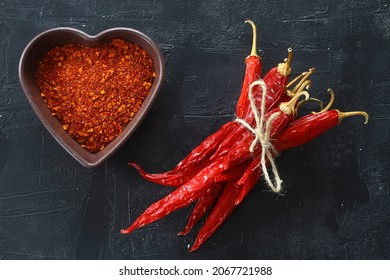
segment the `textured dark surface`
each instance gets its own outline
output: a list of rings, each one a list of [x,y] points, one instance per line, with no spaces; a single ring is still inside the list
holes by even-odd
[[[58,1],[38,0],[28,1],[0,0],[0,259],[221,259],[311,259],[390,259],[390,147],[389,142],[390,120],[390,4],[388,0],[370,1],[162,1],[149,0],[127,1]],[[348,119],[340,126],[307,145],[284,153],[276,160],[286,187],[286,195],[278,197],[266,191],[263,181],[259,183],[219,230],[195,253],[187,254],[187,245],[193,243],[198,227],[186,237],[175,235],[185,226],[189,208],[178,211],[127,236],[120,235],[119,230],[129,224],[149,205],[169,193],[171,189],[144,181],[126,163],[136,161],[150,171],[164,171],[172,167],[203,139],[225,122],[232,119],[245,68],[244,59],[250,50],[251,30],[243,21],[248,17],[256,22],[259,30],[259,46],[266,71],[285,57],[287,47],[294,48],[293,75],[312,67],[318,70],[312,77],[312,95],[327,100],[326,88],[332,87],[336,93],[335,107],[345,110],[365,109],[370,115],[370,122],[365,126],[360,118]],[[130,140],[106,163],[94,169],[86,169],[65,152],[48,133],[33,113],[19,85],[17,68],[21,52],[30,39],[40,32],[55,26],[71,26],[93,35],[107,28],[122,26],[136,28],[153,38],[163,50],[167,68],[165,84],[159,97],[145,121]]]

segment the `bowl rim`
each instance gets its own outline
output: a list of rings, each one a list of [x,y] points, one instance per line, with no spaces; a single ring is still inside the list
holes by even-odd
[[[140,125],[152,107],[160,92],[165,78],[165,63],[163,55],[158,45],[146,34],[136,29],[125,27],[115,27],[106,29],[94,35],[90,35],[83,31],[72,27],[56,27],[48,29],[37,34],[28,42],[21,55],[19,62],[18,71],[19,81],[26,97],[34,112],[44,126],[58,143],[75,159],[84,166],[90,168],[98,166],[115,153],[133,134]],[[118,137],[108,144],[103,150],[96,153],[92,153],[86,150],[65,131],[61,132],[54,128],[50,122],[51,121],[41,110],[41,106],[33,100],[33,93],[30,87],[27,83],[25,73],[26,62],[34,47],[37,44],[46,37],[61,32],[67,32],[80,39],[85,43],[91,42],[99,46],[99,39],[103,38],[109,34],[118,33],[128,34],[129,37],[138,38],[145,43],[149,50],[146,50],[153,57],[154,68],[156,75],[148,95],[143,102],[141,108],[134,117],[127,125]],[[69,139],[70,137],[79,147],[75,146]],[[125,40],[132,41],[131,39],[124,38]],[[154,51],[154,56],[149,52]],[[145,47],[135,43],[144,49]],[[54,119],[59,123],[55,117],[51,117]],[[116,38],[119,36],[115,36],[111,38]],[[59,46],[60,44],[52,46]]]

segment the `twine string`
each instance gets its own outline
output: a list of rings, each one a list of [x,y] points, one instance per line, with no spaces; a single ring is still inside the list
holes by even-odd
[[[274,156],[277,152],[270,140],[273,121],[280,115],[280,112],[275,112],[265,121],[266,110],[265,106],[266,102],[267,88],[265,83],[261,78],[250,85],[248,95],[252,112],[253,112],[256,125],[254,128],[247,122],[243,119],[237,118],[234,120],[242,125],[255,135],[254,139],[249,148],[249,150],[252,154],[257,144],[261,144],[261,166],[264,177],[268,185],[274,193],[278,193],[282,190],[282,182],[274,160]],[[253,93],[254,86],[260,86],[262,89],[262,97],[259,111],[257,108]],[[269,174],[267,166],[267,162],[270,164],[274,180],[272,180]]]

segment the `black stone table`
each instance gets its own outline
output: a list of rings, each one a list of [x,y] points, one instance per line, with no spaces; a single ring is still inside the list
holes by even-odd
[[[112,1],[90,0],[84,1],[2,0],[0,7],[0,259],[221,259],[303,259],[390,259],[390,147],[389,142],[390,120],[390,4],[388,0],[370,1],[319,1],[292,0],[288,1],[164,1],[146,0]],[[249,25],[243,23],[248,17],[258,25],[259,48],[265,72],[285,58],[287,47],[294,49],[293,77],[311,67],[316,67],[311,90],[312,96],[328,101],[327,87],[332,87],[336,94],[335,107],[345,111],[364,110],[370,114],[370,122],[365,126],[361,118],[346,119],[342,124],[309,144],[283,153],[276,161],[285,189],[285,195],[278,196],[269,192],[262,179],[218,231],[195,253],[187,253],[188,245],[193,243],[200,224],[186,237],[175,235],[185,226],[191,207],[179,210],[161,220],[125,236],[119,233],[120,229],[127,226],[152,203],[170,193],[172,189],[145,181],[126,164],[131,161],[138,162],[149,171],[158,172],[170,169],[207,136],[234,117],[235,103],[239,94],[245,68],[244,59],[249,53],[252,33]],[[20,87],[17,70],[20,56],[27,43],[40,32],[56,26],[74,27],[93,35],[107,28],[123,26],[137,29],[154,38],[165,56],[167,70],[163,89],[146,119],[131,139],[104,164],[94,169],[84,168],[62,149],[35,116]]]

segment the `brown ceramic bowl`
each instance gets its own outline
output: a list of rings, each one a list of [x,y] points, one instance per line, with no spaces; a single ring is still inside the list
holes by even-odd
[[[67,151],[78,161],[83,165],[87,167],[94,167],[100,164],[115,152],[135,131],[145,117],[156,98],[163,82],[165,71],[165,66],[163,56],[159,48],[148,36],[136,30],[128,28],[114,28],[106,30],[94,36],[90,36],[76,29],[63,27],[51,29],[41,33],[31,40],[24,50],[21,57],[19,67],[19,77],[21,85],[29,102],[36,114],[47,129],[63,148]],[[105,147],[102,151],[95,153],[90,153],[79,145],[62,127],[59,121],[53,117],[44,100],[40,95],[40,91],[35,81],[35,72],[39,61],[46,52],[54,47],[70,43],[77,43],[92,47],[96,47],[102,44],[110,42],[113,38],[122,38],[138,45],[150,54],[153,60],[156,75],[149,94],[138,112],[120,135]]]

